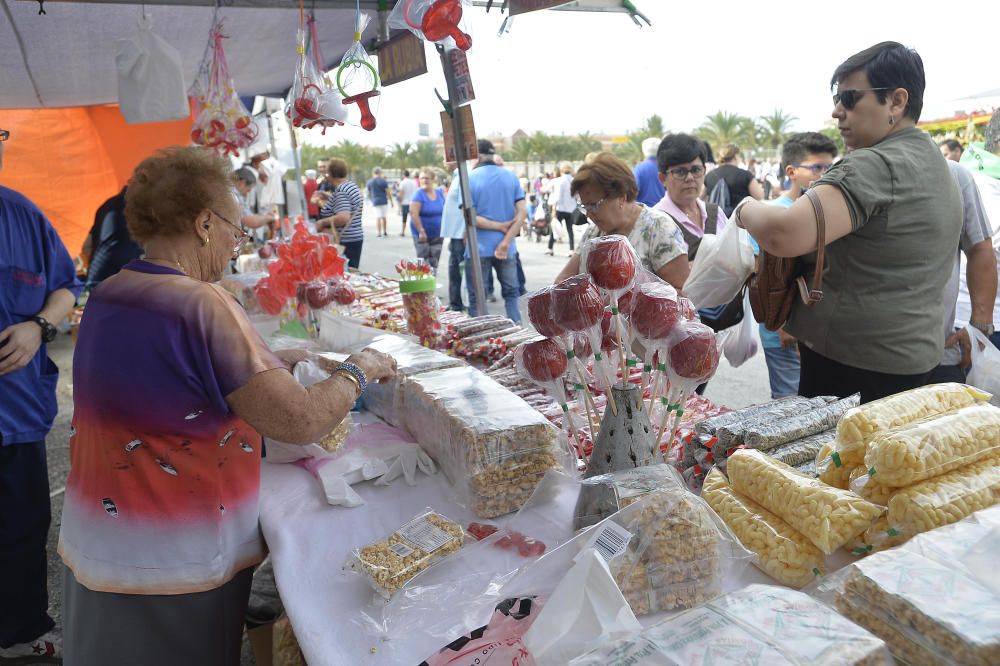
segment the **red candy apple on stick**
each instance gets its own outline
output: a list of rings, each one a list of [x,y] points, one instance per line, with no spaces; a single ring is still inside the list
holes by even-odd
[[[686,398],[700,385],[706,382],[714,375],[721,357],[715,333],[711,328],[699,322],[681,321],[674,329],[667,348],[667,363],[670,380],[670,393],[665,406],[657,439],[658,458],[660,454],[659,442],[662,438],[671,410],[675,413],[670,437],[667,442],[672,442],[680,423]]]
[[[669,284],[660,280],[643,283],[633,296],[634,307],[630,318],[633,329],[645,348],[644,367],[652,367],[652,355],[658,350],[665,350],[668,338],[680,319],[677,291]],[[649,407],[651,410],[658,387],[665,378],[661,372],[653,378]],[[646,376],[644,371],[644,388]]]
[[[604,309],[603,301],[599,292],[588,274],[580,274],[566,279],[551,288],[551,306],[550,315],[556,325],[570,332],[583,332],[590,338],[595,360],[594,369],[603,375],[603,379],[609,387],[614,383],[613,372],[608,369],[604,361],[604,356],[600,349],[600,324]],[[564,334],[562,338],[564,348],[568,357],[574,358],[573,341]],[[612,412],[617,415],[617,406],[609,390],[608,397]]]
[[[628,329],[619,309],[619,298],[630,290],[634,283],[639,262],[637,255],[626,237],[618,234],[597,237],[588,242],[584,253],[586,257],[586,269],[596,285],[606,293],[616,322],[615,328],[619,334],[626,333]],[[627,339],[628,335],[619,335],[618,344],[623,388],[628,384],[627,351],[631,341]]]
[[[578,427],[575,422],[576,415],[569,409],[563,381],[568,369],[567,356],[556,341],[547,338],[540,340],[522,343],[515,349],[514,360],[515,369],[520,376],[542,387],[559,402],[564,415],[564,423],[571,440],[575,443],[578,454],[582,456],[577,438]]]

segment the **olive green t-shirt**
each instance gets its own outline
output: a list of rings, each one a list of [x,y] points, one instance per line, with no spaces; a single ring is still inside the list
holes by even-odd
[[[850,152],[814,185],[835,185],[845,195],[854,231],[827,246],[822,301],[808,308],[797,299],[786,328],[811,350],[840,363],[867,370],[900,375],[917,374],[931,370],[940,362],[944,345],[942,292],[950,275],[963,224],[960,195],[943,157],[928,135],[912,127],[889,136],[875,146]],[[810,283],[815,270],[815,253],[805,258]]]

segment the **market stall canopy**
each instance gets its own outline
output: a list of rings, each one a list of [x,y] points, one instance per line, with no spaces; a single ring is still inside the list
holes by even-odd
[[[298,3],[287,0],[235,0],[217,8],[212,0],[160,0],[159,4],[122,2],[45,2],[45,14],[40,16],[38,1],[0,0],[0,109],[76,107],[118,102],[118,83],[115,59],[118,41],[135,35],[143,10],[152,21],[152,30],[181,53],[187,84],[192,84],[209,52],[206,47],[215,17],[224,19],[226,56],[240,96],[264,95],[283,96],[291,84],[296,63],[296,32],[299,26]],[[308,0],[307,9],[314,7],[321,53],[332,68],[353,40],[355,4],[352,0]],[[365,41],[375,36],[378,22],[373,21],[364,34]],[[362,9],[375,13],[377,2],[362,1]]]

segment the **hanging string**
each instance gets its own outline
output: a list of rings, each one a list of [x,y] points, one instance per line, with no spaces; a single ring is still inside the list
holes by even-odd
[[[44,8],[44,4],[45,0],[38,0],[38,1],[39,8],[38,15],[47,15],[47,13]]]
[[[210,50],[214,44],[214,33],[220,8],[220,0],[216,0],[214,7],[210,26],[209,35],[198,69],[197,73],[187,92],[195,97],[199,96],[197,89],[200,83],[208,72],[208,65]]]

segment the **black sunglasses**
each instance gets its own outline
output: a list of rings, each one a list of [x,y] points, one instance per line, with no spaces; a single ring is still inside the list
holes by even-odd
[[[10,132],[7,130],[0,130],[0,142],[3,142],[8,140],[10,136]]]
[[[853,110],[856,105],[866,92],[887,91],[892,89],[885,87],[865,89],[849,89],[840,91],[832,95],[834,106],[841,104],[848,111]]]

